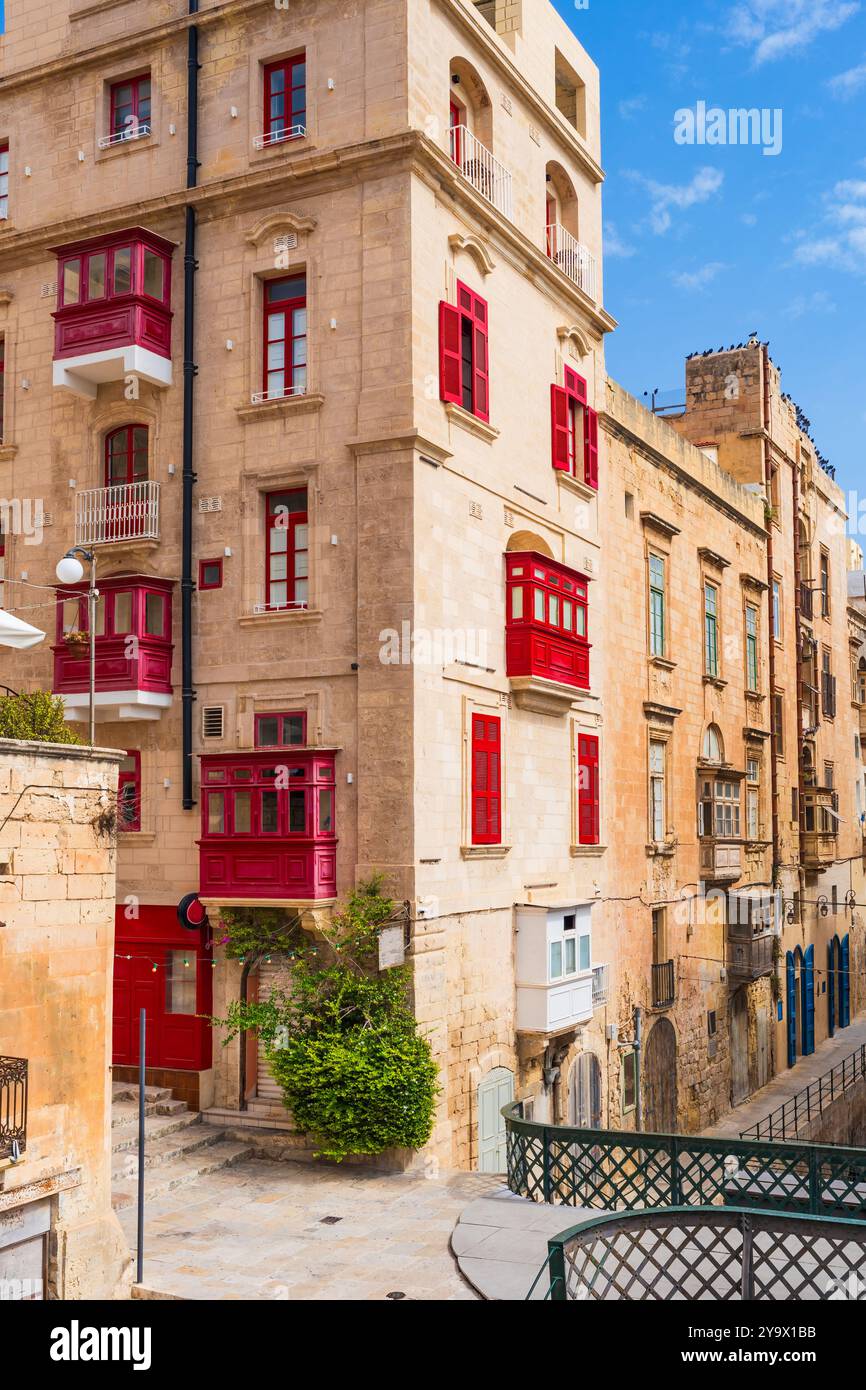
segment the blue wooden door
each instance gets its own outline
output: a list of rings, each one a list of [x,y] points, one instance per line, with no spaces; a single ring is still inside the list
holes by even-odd
[[[802,974],[803,984],[803,1055],[808,1056],[813,1054],[815,1050],[815,998],[814,989],[815,967],[815,958],[814,945],[810,945],[806,952]]]
[[[840,1008],[841,1015],[840,1026],[846,1029],[850,1024],[850,936],[846,935],[842,942],[841,951],[841,975]]]
[[[501,1067],[491,1072],[480,1085],[478,1091],[479,1171],[496,1174],[505,1173],[507,1168],[506,1129],[501,1110],[514,1099],[514,1078],[511,1072]]]
[[[797,1057],[796,983],[796,977],[794,957],[793,952],[788,952],[786,962],[786,990],[788,1059],[788,1066],[793,1068],[796,1063]]]
[[[827,986],[828,1008],[828,1030],[830,1038],[834,1037],[836,1028],[836,937],[828,943],[828,971]]]

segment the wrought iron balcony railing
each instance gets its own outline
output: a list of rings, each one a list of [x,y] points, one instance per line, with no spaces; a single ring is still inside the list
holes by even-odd
[[[592,993],[593,1008],[599,1007],[607,1002],[609,995],[609,965],[593,966]]]
[[[752,1127],[741,1133],[743,1140],[773,1140],[796,1139],[803,1128],[822,1115],[825,1109],[854,1086],[866,1082],[866,1045],[864,1045]]]
[[[28,1061],[23,1059],[0,1056],[0,1161],[17,1157],[26,1150],[26,1138],[28,1095]]]
[[[670,1301],[675,1300],[818,1301],[856,1297],[866,1278],[866,1227],[858,1221],[710,1206],[687,1206],[663,1212],[653,1211],[590,1219],[548,1242],[548,1258],[537,1283],[539,1289],[549,1282],[549,1301]]]
[[[504,215],[513,221],[513,198],[511,173],[464,124],[449,128],[449,145],[451,158],[474,189]]]
[[[676,977],[675,962],[671,960],[660,964],[653,964],[652,969],[652,1007],[657,1008],[667,1008],[672,1007],[676,999]]]
[[[587,248],[583,245],[559,223],[547,225],[546,232],[546,248],[548,257],[586,294],[593,300],[598,300],[598,289],[597,262]]]
[[[124,485],[80,491],[76,495],[75,544],[81,546],[95,545],[134,540],[159,540],[159,508],[160,486],[158,481],[145,480]]]

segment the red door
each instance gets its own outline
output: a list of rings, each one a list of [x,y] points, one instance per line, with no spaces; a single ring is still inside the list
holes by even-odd
[[[141,906],[138,920],[127,921],[124,907],[117,908],[115,968],[114,973],[113,1060],[116,1065],[138,1065],[140,1010],[146,1009],[146,1065],[150,1067],[178,1070],[202,1070],[211,1067],[212,1041],[209,1019],[212,1009],[212,950],[208,929],[189,931],[179,924],[174,907]]]
[[[145,489],[129,490],[132,484],[146,481],[148,476],[148,428],[142,425],[132,425],[117,429],[107,436],[105,446],[105,488],[111,490],[106,500],[106,539],[134,538],[140,534],[140,524],[144,517],[145,500],[138,495]]]

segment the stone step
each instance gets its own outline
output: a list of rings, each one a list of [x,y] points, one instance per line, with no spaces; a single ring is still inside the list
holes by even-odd
[[[134,1101],[126,1100],[115,1100],[112,1105],[112,1128],[138,1122],[139,1106],[137,1096]],[[150,1101],[145,1100],[145,1116],[178,1116],[188,1112],[188,1107],[185,1102],[172,1100]]]
[[[146,1203],[191,1183],[206,1175],[232,1166],[251,1156],[253,1150],[249,1144],[227,1140],[217,1133],[216,1141],[209,1146],[147,1171],[145,1178],[145,1199]],[[112,1205],[117,1212],[134,1205],[137,1200],[137,1181],[133,1178],[125,1178],[112,1184]]]
[[[218,1144],[223,1136],[211,1127],[195,1124],[166,1135],[157,1137],[145,1143],[145,1170],[148,1171],[171,1163],[180,1158]],[[134,1177],[136,1173],[137,1149],[133,1146],[116,1152],[112,1161],[112,1175],[120,1179],[126,1176]]]
[[[139,1087],[136,1083],[112,1082],[112,1101],[133,1100],[137,1103],[139,1095]],[[173,1093],[171,1089],[152,1086],[145,1086],[145,1102],[161,1102],[173,1100]]]
[[[154,1139],[168,1136],[192,1126],[201,1124],[201,1116],[197,1113],[185,1109],[182,1113],[170,1116],[153,1115],[145,1119],[145,1142],[147,1147]],[[138,1144],[138,1114],[122,1124],[114,1124],[112,1132],[112,1152],[117,1153],[135,1150]]]

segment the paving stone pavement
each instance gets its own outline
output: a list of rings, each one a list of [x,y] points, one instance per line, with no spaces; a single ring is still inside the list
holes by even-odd
[[[350,1168],[250,1159],[155,1198],[146,1208],[144,1285],[158,1293],[197,1300],[382,1300],[396,1291],[415,1301],[471,1301],[479,1297],[459,1273],[448,1240],[465,1206],[501,1186],[502,1179],[479,1174],[454,1173],[437,1176],[382,1174]],[[118,1213],[133,1252],[136,1238],[136,1211],[133,1205]]]

